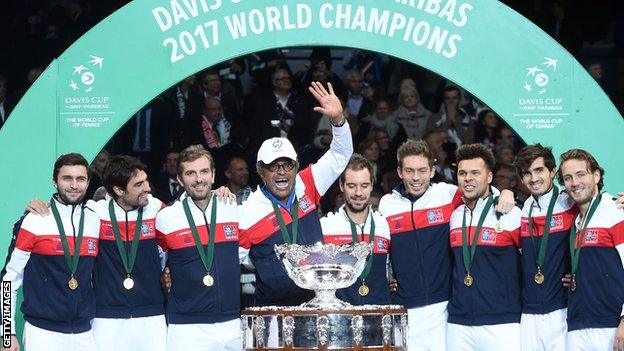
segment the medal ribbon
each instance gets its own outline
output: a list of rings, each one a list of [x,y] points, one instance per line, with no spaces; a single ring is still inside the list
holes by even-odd
[[[463,217],[462,224],[462,244],[463,262],[467,273],[470,274],[472,265],[474,258],[476,250],[478,239],[482,226],[487,215],[494,201],[492,195],[489,195],[485,205],[479,218],[477,225],[470,248],[470,250],[468,246],[468,239],[466,225],[466,211],[467,207],[464,207]]]
[[[586,230],[591,218],[596,210],[600,202],[601,202],[602,194],[598,194],[596,198],[593,201],[583,222],[582,227],[579,233],[577,233],[575,221],[573,221],[570,231],[570,248],[572,265],[571,270],[571,274],[575,275],[578,269],[581,247],[582,249],[582,243],[586,235]],[[575,243],[577,244],[575,248]]]
[[[297,242],[298,232],[298,224],[299,220],[298,215],[298,211],[299,207],[297,198],[295,196],[290,213],[292,220],[291,230],[292,232],[292,239],[289,234],[278,204],[271,200],[274,212],[277,218],[282,236],[284,243],[292,244]]]
[[[559,194],[559,190],[557,186],[553,186],[553,192],[547,210],[542,237],[539,249],[539,253],[536,247],[533,230],[533,223],[532,212],[534,207],[532,203],[529,212],[528,217],[529,232],[534,252],[538,253],[536,260],[536,266],[540,273],[544,264],[546,251],[550,233],[552,215],[555,204]]]
[[[80,250],[83,237],[84,221],[84,207],[81,206],[81,211],[79,223],[78,235],[74,244],[74,251],[73,256],[71,256],[70,250],[63,224],[54,199],[51,199],[51,210],[60,234],[66,264],[73,278],[76,273],[80,256]]]
[[[121,235],[114,208],[113,200],[111,198],[108,208],[111,221],[111,225],[115,236],[115,240],[124,269],[128,276],[130,275],[133,270],[138,250],[140,232],[142,225],[143,207],[139,208],[134,232],[134,236],[131,244],[129,257],[123,241]],[[126,232],[127,234],[127,227]]]
[[[373,253],[372,252],[367,260],[366,265],[364,270],[360,276],[363,285],[365,283],[366,279],[370,272],[372,268]],[[347,215],[347,217],[350,223],[352,238],[352,242],[355,243],[359,242],[359,240],[356,225]],[[375,229],[375,224],[373,216],[372,211],[370,212],[371,222],[369,240],[368,242],[374,245]],[[366,222],[362,228],[362,240],[364,235],[364,229]],[[346,209],[345,212],[346,215]]]
[[[189,207],[189,196],[182,202],[186,218],[192,233],[197,250],[203,265],[209,274],[213,263],[216,228],[217,201],[214,194],[210,202],[211,208],[211,212],[208,236],[208,242],[204,250],[200,237]]]

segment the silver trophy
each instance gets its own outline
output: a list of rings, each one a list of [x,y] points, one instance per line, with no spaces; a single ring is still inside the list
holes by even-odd
[[[288,275],[299,287],[315,291],[316,296],[311,300],[299,306],[275,306],[251,307],[244,310],[241,316],[241,330],[242,348],[246,350],[340,350],[399,350],[403,351],[407,349],[407,314],[404,307],[393,305],[370,305],[354,306],[335,297],[335,290],[348,287],[355,283],[364,269],[372,248],[371,243],[359,242],[351,244],[339,245],[318,243],[313,245],[285,244],[275,246],[276,255],[282,263]]]
[[[275,245],[275,252],[283,264],[288,275],[299,287],[315,291],[316,296],[310,301],[303,303],[300,307],[323,309],[336,309],[352,307],[349,303],[342,301],[336,297],[335,293],[337,289],[349,287],[356,281],[364,269],[367,257],[371,254],[372,248],[371,243],[361,242],[345,245],[323,244],[319,242],[314,245],[308,246],[296,244],[289,244]]]

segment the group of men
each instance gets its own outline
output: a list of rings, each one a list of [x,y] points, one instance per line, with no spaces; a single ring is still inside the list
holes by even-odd
[[[54,165],[53,180],[57,192],[50,201],[50,214],[27,213],[16,225],[1,280],[11,284],[11,316],[2,316],[14,322],[17,289],[23,285],[24,347],[28,350],[239,350],[240,264],[245,262],[255,268],[257,286],[254,298],[259,305],[297,305],[312,298],[312,292],[301,289],[289,279],[273,250],[275,243],[311,244],[318,242],[341,244],[364,241],[374,244],[364,271],[355,284],[338,292],[340,298],[353,304],[401,304],[409,310],[408,350],[624,350],[624,244],[624,213],[610,195],[601,193],[604,171],[587,151],[575,149],[562,154],[558,171],[551,150],[538,144],[526,147],[518,154],[517,167],[532,195],[521,210],[514,206],[513,194],[490,186],[495,161],[491,151],[481,144],[462,145],[457,152],[458,186],[431,182],[435,172],[435,160],[425,141],[407,141],[397,151],[399,186],[381,199],[378,212],[371,209],[370,202],[374,176],[370,162],[353,152],[350,129],[333,89],[313,82],[310,91],[320,105],[314,109],[331,120],[333,137],[328,151],[314,164],[300,170],[295,150],[286,138],[267,139],[258,150],[257,171],[264,183],[240,205],[218,200],[212,190],[215,172],[212,155],[197,144],[181,151],[177,164],[177,179],[185,191],[168,206],[151,196],[144,164],[129,156],[114,156],[102,174],[107,198],[83,203],[89,181],[87,160],[75,153],[60,156]],[[337,178],[346,203],[334,213],[319,219],[319,201]],[[19,345],[13,328],[7,349],[17,350]],[[553,184],[556,175],[566,191]]]

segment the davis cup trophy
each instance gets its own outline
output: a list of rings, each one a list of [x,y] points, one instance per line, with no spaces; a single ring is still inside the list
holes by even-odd
[[[242,338],[243,348],[247,350],[407,350],[407,313],[403,307],[394,305],[376,306],[371,305],[353,306],[346,302],[339,300],[335,295],[336,290],[348,287],[354,283],[363,271],[367,258],[371,253],[372,247],[370,243],[360,242],[354,244],[340,245],[318,243],[314,245],[306,246],[295,244],[275,245],[275,252],[283,264],[289,276],[299,287],[315,291],[315,298],[299,306],[286,307],[270,306],[249,308],[243,311],[241,318]]]

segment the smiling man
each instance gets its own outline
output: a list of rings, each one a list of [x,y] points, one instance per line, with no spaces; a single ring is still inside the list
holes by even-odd
[[[173,351],[182,350],[222,350],[226,351],[240,350],[239,329],[240,302],[237,207],[235,203],[219,203],[211,191],[215,174],[215,165],[211,154],[200,145],[192,145],[181,152],[178,161],[178,180],[186,191],[173,203],[159,212],[156,218],[156,226],[159,244],[167,253],[167,265],[170,270],[171,288],[167,296],[167,319],[169,324],[167,334],[167,350]]]
[[[551,150],[538,143],[524,148],[518,153],[515,164],[523,183],[532,194],[523,204],[521,224],[522,268],[523,273],[521,298],[522,302],[521,333],[522,349],[528,351],[565,349],[567,326],[566,322],[567,293],[560,281],[570,269],[568,242],[568,233],[577,209],[569,195],[558,188],[553,182],[557,172],[555,160]]]
[[[147,173],[147,167],[136,158],[124,155],[116,155],[109,160],[103,172],[103,184],[107,191],[106,198],[97,202],[89,201],[88,205],[94,209],[101,219],[100,235],[100,251],[97,257],[93,280],[96,296],[96,317],[93,322],[94,336],[99,349],[112,350],[164,350],[166,327],[164,312],[164,295],[160,286],[161,260],[156,240],[155,221],[156,215],[163,205],[161,201],[151,196]]]
[[[567,191],[578,207],[579,212],[572,222],[569,241],[572,277],[569,288],[567,321],[569,330],[567,338],[568,350],[624,350],[624,213],[618,209],[616,203],[609,194],[600,192],[603,185],[604,171],[593,156],[585,150],[571,149],[560,156],[559,182],[564,184]]]
[[[441,351],[446,350],[447,306],[451,293],[451,274],[452,270],[451,255],[449,248],[449,223],[453,210],[462,204],[461,193],[457,186],[445,183],[430,183],[435,173],[435,160],[427,142],[410,140],[404,143],[397,151],[397,172],[402,181],[391,193],[383,196],[378,209],[387,219],[391,235],[392,250],[390,255],[394,274],[398,285],[396,293],[393,297],[394,302],[405,306],[408,310],[410,350],[430,350]],[[505,213],[513,207],[513,194],[507,190],[505,200],[501,199],[498,209]]]
[[[353,154],[345,170],[340,177],[339,186],[344,195],[345,203],[335,213],[331,213],[321,219],[321,224],[325,243],[332,243],[338,245],[363,241],[372,244],[372,254],[367,258],[364,270],[355,283],[351,286],[337,291],[337,296],[342,300],[355,305],[371,304],[376,305],[391,304],[390,294],[388,289],[387,266],[388,254],[390,250],[390,238],[388,225],[385,218],[371,208],[371,195],[373,188],[373,168],[366,158],[358,154]]]
[[[264,141],[258,151],[256,168],[264,184],[251,194],[246,202],[241,205],[240,212],[244,214],[239,221],[241,231],[240,238],[241,246],[249,250],[248,255],[256,269],[257,287],[255,294],[257,303],[261,305],[296,305],[313,298],[313,292],[299,288],[286,274],[274,251],[274,244],[293,243],[309,245],[323,240],[317,207],[319,206],[321,197],[335,181],[345,168],[353,151],[350,129],[343,114],[342,106],[330,83],[327,90],[319,82],[313,82],[309,89],[320,105],[313,109],[331,120],[333,138],[328,151],[321,157],[317,163],[299,171],[296,152],[287,138],[272,138]]]
[[[494,157],[489,149],[482,144],[468,144],[460,147],[457,151],[458,169],[457,173],[459,187],[462,191],[464,204],[453,211],[450,222],[450,245],[454,259],[452,295],[449,305],[447,344],[448,350],[480,351],[511,350],[520,350],[520,289],[521,277],[519,248],[520,244],[520,208],[514,207],[509,213],[502,215],[496,211],[493,205],[498,194],[498,190],[490,186],[493,178],[492,170],[495,164]]]
[[[18,288],[23,284],[23,301],[21,309],[24,315],[24,347],[28,351],[96,350],[91,324],[96,308],[91,276],[98,249],[98,234],[100,222],[96,214],[82,204],[89,182],[87,162],[82,155],[71,153],[59,157],[54,164],[53,183],[57,191],[50,202],[52,214],[42,216],[32,213],[26,214],[15,226],[6,264],[1,274],[3,283],[10,282],[11,300],[10,316],[3,316],[3,320],[10,320],[12,327],[9,346],[3,350],[20,350],[15,331],[15,317]]]

